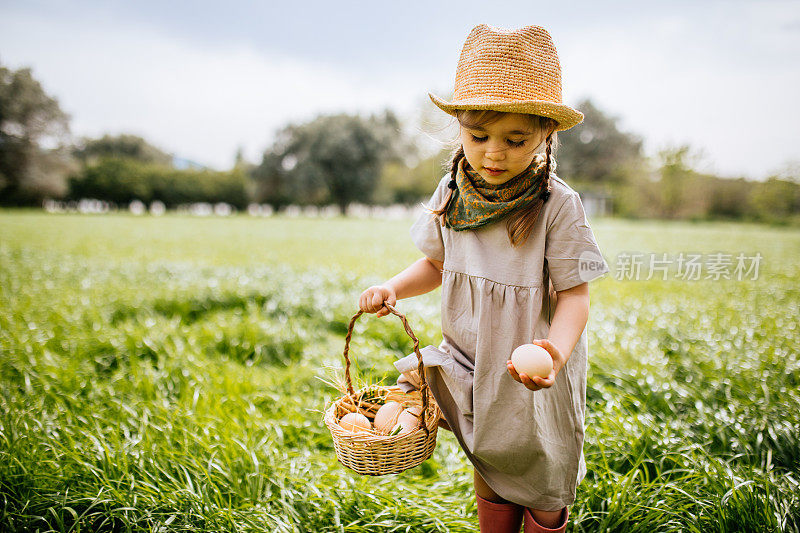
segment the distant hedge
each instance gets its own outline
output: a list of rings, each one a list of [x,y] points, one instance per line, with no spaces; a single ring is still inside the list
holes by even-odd
[[[163,165],[122,158],[108,158],[86,167],[80,174],[71,178],[69,184],[69,196],[74,199],[83,198],[92,198],[122,204],[137,200],[147,203],[158,200],[170,207],[188,203],[203,202],[215,203],[224,202],[241,209],[245,207],[249,200],[247,187],[248,179],[244,171],[236,169],[224,172],[201,169],[176,169]]]

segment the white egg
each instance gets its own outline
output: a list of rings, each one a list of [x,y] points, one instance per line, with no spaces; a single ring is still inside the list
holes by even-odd
[[[548,376],[553,369],[553,362],[552,358],[547,350],[535,344],[523,344],[515,349],[511,356],[512,363],[518,374],[524,373],[530,377],[537,376],[544,378]]]
[[[405,434],[410,432],[419,427],[421,408],[417,406],[414,406],[404,410],[399,416],[397,424],[392,429],[391,433],[393,434],[399,428],[399,434]]]
[[[378,431],[387,432],[396,424],[403,409],[402,408],[401,404],[395,401],[390,401],[379,408],[374,418],[374,426]]]
[[[340,419],[339,425],[344,429],[351,432],[367,432],[372,427],[368,418],[360,413],[348,413]]]

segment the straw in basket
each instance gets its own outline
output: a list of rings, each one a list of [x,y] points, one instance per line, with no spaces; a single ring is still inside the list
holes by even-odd
[[[405,316],[388,304],[384,303],[388,310],[402,321],[406,332],[412,340],[419,363],[418,369],[421,382],[420,389],[406,394],[397,386],[379,386],[375,385],[354,391],[350,374],[349,346],[355,322],[364,313],[360,310],[350,321],[345,343],[344,353],[347,394],[333,401],[326,410],[323,419],[331,433],[338,460],[344,465],[360,474],[377,475],[395,474],[419,465],[431,456],[435,447],[439,419],[442,414],[431,393],[427,384],[418,340],[412,331]],[[369,418],[373,418],[378,409],[388,401],[396,401],[406,406],[413,405],[420,406],[422,410],[419,426],[409,432],[396,435],[384,435],[373,429],[366,432],[351,432],[338,425],[341,417],[350,412],[360,412]]]

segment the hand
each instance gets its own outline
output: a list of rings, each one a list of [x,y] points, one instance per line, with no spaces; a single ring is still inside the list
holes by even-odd
[[[521,383],[530,390],[535,391],[545,388],[550,388],[555,382],[555,377],[565,363],[565,358],[557,348],[548,339],[539,339],[532,342],[545,349],[549,353],[553,360],[553,369],[548,376],[544,378],[537,376],[529,376],[524,373],[519,374],[515,369],[511,360],[507,360],[507,368],[513,379]]]
[[[393,288],[386,285],[371,286],[361,294],[359,301],[359,307],[361,311],[369,313],[377,313],[376,317],[382,317],[389,314],[389,310],[383,304],[385,302],[393,306],[396,304],[396,294]]]

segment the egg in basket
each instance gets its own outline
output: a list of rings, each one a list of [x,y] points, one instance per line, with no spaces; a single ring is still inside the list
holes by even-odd
[[[344,465],[360,474],[369,475],[382,475],[399,473],[420,464],[431,456],[435,447],[439,419],[442,414],[431,393],[425,378],[418,340],[412,331],[405,316],[388,304],[384,303],[391,313],[399,317],[414,344],[414,350],[419,362],[418,370],[421,384],[419,389],[405,393],[397,386],[370,385],[355,392],[350,373],[349,347],[355,322],[364,313],[360,310],[350,321],[344,347],[346,390],[344,395],[331,402],[325,411],[323,419],[332,436],[338,460]]]

